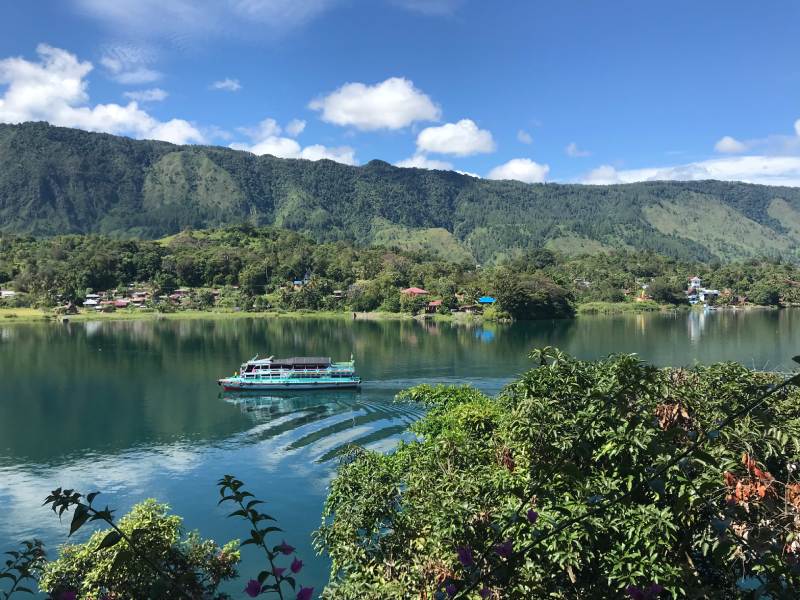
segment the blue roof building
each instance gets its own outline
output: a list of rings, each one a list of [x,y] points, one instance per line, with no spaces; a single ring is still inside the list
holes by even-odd
[[[478,299],[478,303],[483,304],[493,304],[497,301],[494,297],[488,296],[483,296]]]

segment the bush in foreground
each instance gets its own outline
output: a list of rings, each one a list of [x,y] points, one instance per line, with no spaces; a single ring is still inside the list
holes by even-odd
[[[790,598],[800,589],[800,487],[796,469],[800,456],[800,394],[788,385],[773,388],[774,378],[730,363],[691,369],[657,369],[626,355],[595,362],[581,361],[547,349],[533,356],[541,363],[492,399],[469,387],[421,386],[400,394],[403,399],[426,403],[431,411],[413,427],[420,438],[389,455],[358,451],[341,468],[332,485],[316,543],[332,556],[331,579],[325,598],[647,598]]]

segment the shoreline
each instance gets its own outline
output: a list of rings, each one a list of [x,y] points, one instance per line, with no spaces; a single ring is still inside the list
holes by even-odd
[[[93,311],[84,311],[71,315],[60,315],[40,309],[28,308],[2,308],[0,310],[0,324],[19,323],[44,323],[110,321],[206,320],[240,319],[244,318],[263,319],[305,318],[372,321],[388,321],[407,320],[447,322],[463,324],[488,323],[481,315],[462,313],[446,315],[432,314],[412,315],[405,313],[379,312],[305,311],[260,311],[256,312],[223,310],[181,310],[173,312],[119,311],[108,313]],[[576,306],[575,318],[612,315],[696,311],[703,308],[687,306],[670,306],[647,303],[619,303],[594,302]],[[794,307],[790,305],[777,307],[769,306],[746,305],[742,306],[720,306],[713,310],[728,311],[772,310]]]
[[[181,310],[173,312],[121,311],[106,313],[95,311],[81,311],[77,314],[61,315],[39,309],[27,308],[0,308],[0,323],[45,323],[107,321],[148,321],[171,320],[216,320],[250,318],[269,319],[292,318],[306,318],[379,321],[384,320],[409,320],[415,318],[411,315],[402,313],[374,312],[304,311],[265,311]]]

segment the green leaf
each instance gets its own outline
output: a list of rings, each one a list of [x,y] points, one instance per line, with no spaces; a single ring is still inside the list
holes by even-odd
[[[113,546],[119,542],[122,538],[121,534],[115,530],[110,530],[106,535],[101,542],[97,549],[98,551],[105,548],[109,548]]]
[[[78,504],[74,512],[70,527],[69,536],[76,532],[89,518],[90,514],[86,506],[82,504]]]

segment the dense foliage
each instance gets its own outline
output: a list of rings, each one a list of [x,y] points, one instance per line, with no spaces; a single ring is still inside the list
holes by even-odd
[[[570,256],[539,248],[485,268],[467,262],[442,259],[432,252],[391,250],[381,247],[360,248],[345,242],[318,243],[304,235],[282,229],[241,225],[216,230],[188,231],[159,241],[122,240],[99,235],[72,235],[46,238],[0,235],[0,287],[11,287],[24,295],[0,301],[0,306],[30,305],[50,307],[70,301],[80,303],[89,291],[114,290],[126,291],[132,284],[152,291],[157,298],[182,286],[194,291],[181,300],[180,308],[205,310],[216,303],[223,307],[253,309],[385,311],[414,313],[423,310],[430,299],[442,299],[441,313],[472,303],[486,293],[498,298],[495,314],[519,319],[570,317],[577,306],[597,302],[634,302],[646,294],[662,305],[686,304],[688,277],[698,274],[706,286],[721,290],[716,304],[751,303],[765,305],[800,302],[800,268],[791,262],[755,260],[733,263],[683,261],[651,253],[620,252]],[[417,298],[401,295],[399,290],[412,286],[424,288],[430,294]],[[176,308],[160,300],[153,308],[168,310]]]
[[[151,566],[137,554],[125,539],[111,546],[108,541],[111,530],[96,530],[85,543],[62,545],[57,559],[44,565],[38,586],[56,599],[64,591],[76,592],[77,598],[98,598],[111,595],[118,600],[133,600],[156,596],[167,599],[186,598],[185,590],[192,595],[213,597],[222,582],[236,577],[239,558],[238,541],[232,541],[221,547],[210,540],[203,540],[194,532],[183,537],[182,520],[179,516],[168,514],[168,507],[151,499],[134,506],[130,512],[119,520],[118,526],[121,532],[134,539],[138,547],[147,549],[147,559],[156,563],[167,573],[181,573],[181,588],[173,587],[156,577]]]
[[[462,255],[487,264],[543,245],[570,252],[623,248],[656,252],[684,259],[741,259],[756,256],[799,258],[800,191],[796,189],[711,181],[691,182],[653,182],[607,186],[557,185],[484,180],[452,172],[397,168],[377,160],[357,168],[328,161],[289,160],[214,147],[182,146],[49,126],[43,122],[0,126],[0,231],[44,235],[97,232],[124,237],[155,238],[188,228],[216,227],[227,224],[273,225],[307,233],[318,241],[346,240],[361,245],[390,240],[405,248],[432,249],[443,255]]]
[[[391,455],[357,450],[340,468],[327,502],[317,543],[332,556],[331,580],[326,592],[327,598],[614,598],[794,598],[800,582],[800,483],[797,472],[800,450],[799,392],[789,386],[768,393],[774,378],[730,363],[688,369],[657,369],[625,354],[596,362],[581,362],[555,350],[533,353],[541,365],[508,386],[497,399],[469,387],[421,386],[402,394],[402,399],[425,403],[431,411],[413,427],[420,440],[402,445]]]

